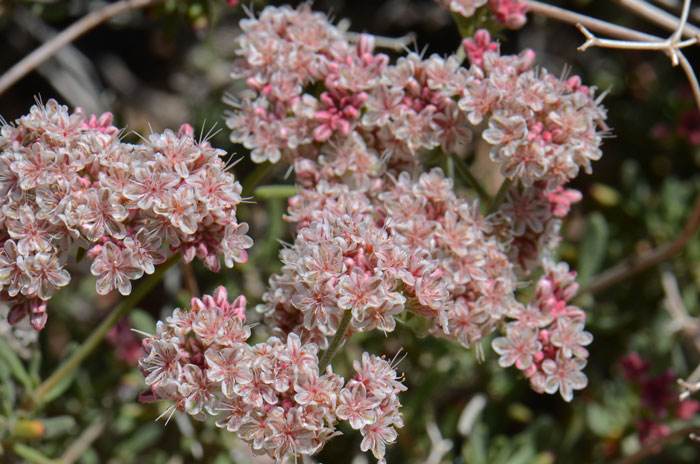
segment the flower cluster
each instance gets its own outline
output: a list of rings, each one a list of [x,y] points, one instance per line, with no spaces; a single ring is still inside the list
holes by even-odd
[[[99,118],[86,116],[80,109],[71,114],[66,107],[51,100],[32,107],[29,114],[0,128],[0,298],[12,305],[8,320],[13,324],[28,315],[35,329],[40,330],[46,322],[46,303],[58,289],[70,283],[70,275],[65,267],[73,245],[84,248],[92,261],[91,272],[97,279],[97,292],[103,295],[117,288],[123,296],[131,292],[131,280],[154,272],[154,267],[166,260],[165,243],[173,252],[180,251],[187,262],[198,256],[212,270],[219,269],[219,255],[223,255],[227,267],[246,260],[246,250],[253,242],[246,236],[247,226],[236,221],[236,206],[241,200],[241,187],[227,171],[221,157],[225,153],[193,138],[191,126],[183,125],[177,133],[167,130],[161,134],[152,134],[139,145],[122,143],[108,113]]]
[[[291,199],[288,219],[300,222],[294,245],[281,251],[282,273],[271,278],[269,290],[263,295],[263,303],[258,309],[265,313],[268,326],[279,336],[293,332],[324,347],[328,336],[334,335],[344,312],[351,312],[351,330],[365,331],[377,328],[386,332],[393,331],[396,323],[394,318],[407,309],[426,318],[433,335],[454,339],[468,348],[496,328],[503,316],[515,305],[516,277],[506,254],[506,247],[489,233],[489,220],[480,215],[478,202],[458,199],[453,192],[451,180],[445,178],[441,170],[435,169],[414,181],[405,171],[397,178],[377,186],[377,195],[352,191],[345,185],[322,182],[314,189],[306,189]]]
[[[373,54],[373,38],[364,35],[353,46],[321,15],[310,11],[307,4],[298,10],[268,7],[258,17],[244,21],[234,75],[246,79],[247,89],[240,96],[228,121],[232,139],[251,149],[254,162],[285,160],[292,163],[302,190],[290,200],[287,220],[299,222],[294,245],[281,251],[282,272],[272,278],[259,308],[276,337],[297,334],[304,340],[325,348],[345,317],[349,319],[349,333],[374,329],[390,332],[405,311],[425,317],[429,333],[480,349],[480,340],[500,327],[508,338],[550,333],[578,335],[579,345],[587,344],[581,310],[560,299],[567,313],[552,312],[550,300],[521,303],[516,297],[518,282],[528,279],[538,266],[556,267],[550,256],[558,243],[561,219],[581,196],[563,185],[600,156],[601,126],[606,114],[590,87],[583,86],[576,76],[563,81],[534,66],[534,53],[527,50],[516,56],[501,56],[498,46],[483,29],[462,44],[472,67],[463,68],[456,56],[424,58],[412,52],[391,65],[385,55]],[[492,146],[490,157],[512,185],[495,212],[484,217],[480,201],[460,199],[455,195],[452,182],[438,168],[422,175],[418,156],[427,149],[450,154],[472,141],[473,130]],[[576,364],[574,388],[582,388],[584,349],[565,349],[560,361]],[[536,310],[544,314],[540,325],[524,328],[505,321]],[[570,401],[571,382],[545,389],[533,371],[528,374],[536,391],[559,392]],[[538,362],[550,369],[559,346],[537,340],[534,347],[548,350]]]
[[[465,40],[465,49],[470,59],[481,60],[482,66],[472,68],[472,78],[468,82],[464,97],[459,103],[461,109],[468,113],[470,122],[477,124],[489,113],[488,128],[482,134],[483,139],[492,144],[491,159],[500,164],[503,177],[520,179],[526,187],[543,180],[551,190],[577,176],[581,167],[587,173],[591,172],[591,162],[599,159],[602,153],[600,149],[602,134],[597,130],[606,116],[605,111],[600,105],[600,98],[594,99],[595,88],[582,85],[579,77],[575,76],[563,81],[543,70],[532,69],[534,54],[529,49],[516,56],[500,56],[497,51],[490,48],[492,44],[486,31],[479,31],[473,41]]]
[[[491,16],[495,18],[498,23],[510,29],[519,29],[525,24],[526,20],[525,14],[528,10],[527,3],[516,0],[435,0],[441,5],[452,12],[467,18],[473,17],[478,9],[486,5],[487,9]]]
[[[506,178],[520,180],[526,187],[542,180],[550,191],[576,176],[580,168],[590,173],[590,162],[600,157],[601,127],[606,115],[592,87],[583,86],[577,76],[562,80],[542,69],[534,69],[534,53],[529,49],[516,56],[500,55],[499,47],[484,29],[463,44],[472,66],[464,69],[456,56],[423,58],[413,52],[389,65],[387,55],[373,53],[374,38],[364,35],[352,46],[322,14],[309,12],[308,4],[298,9],[267,7],[259,17],[243,21],[234,75],[246,80],[248,89],[231,102],[235,109],[226,121],[231,130],[231,140],[249,147],[254,162],[279,161],[283,156],[293,163],[299,179],[314,183],[323,177],[362,187],[385,172],[408,170],[417,167],[417,153],[439,147],[447,154],[472,141],[472,131],[487,123],[481,137],[492,146],[491,157]]]
[[[393,443],[397,437],[396,427],[403,427],[403,421],[399,409],[401,405],[397,395],[406,389],[392,365],[384,359],[367,353],[363,353],[361,362],[355,360],[353,364],[356,374],[340,392],[336,414],[339,419],[348,420],[353,429],[360,430],[363,437],[361,444],[361,451],[371,450],[380,463],[384,463],[385,447],[386,443]]]
[[[572,204],[581,200],[582,196],[580,192],[560,186],[552,191],[548,191],[543,183],[539,182],[532,186],[521,188],[514,186],[508,190],[505,200],[493,218],[494,225],[503,239],[510,243],[508,254],[510,260],[514,265],[518,275],[525,276],[542,264],[543,259],[551,257],[560,240],[559,232],[561,227],[562,220],[568,213]]]
[[[506,324],[504,337],[495,338],[492,343],[493,349],[500,355],[499,363],[503,368],[514,365],[524,373],[535,391],[551,393],[559,392],[566,401],[573,399],[573,390],[582,389],[587,385],[587,378],[581,371],[586,366],[588,352],[585,348],[592,340],[592,335],[584,330],[585,314],[580,308],[570,305],[569,301],[576,293],[578,286],[575,282],[575,272],[570,272],[566,263],[555,263],[545,259],[544,266],[544,274],[539,280],[535,288],[535,298],[526,306],[516,306],[507,316],[511,321]]]
[[[183,411],[199,419],[205,419],[206,415],[219,416],[216,425],[235,433],[257,452],[266,453],[277,462],[284,462],[292,456],[313,454],[320,450],[328,440],[339,433],[334,427],[338,419],[349,420],[352,427],[360,430],[364,437],[361,447],[364,452],[371,449],[376,458],[383,461],[386,444],[396,440],[395,427],[402,427],[397,394],[405,389],[392,366],[386,360],[364,353],[361,363],[355,361],[356,376],[344,386],[344,379],[334,374],[330,365],[324,373],[319,372],[318,347],[313,343],[302,343],[296,334],[290,334],[283,340],[273,336],[266,341],[253,346],[246,343],[251,331],[245,324],[245,298],[240,296],[232,303],[228,302],[225,287],[219,287],[212,296],[207,295],[201,300],[193,297],[190,310],[177,309],[165,322],[159,322],[155,334],[143,341],[148,354],[138,362],[150,388],[143,400],[166,399],[174,404],[166,412]]]

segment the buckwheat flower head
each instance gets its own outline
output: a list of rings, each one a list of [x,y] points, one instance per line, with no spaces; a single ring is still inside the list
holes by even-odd
[[[164,322],[158,321],[156,333],[142,341],[147,353],[138,363],[150,388],[141,400],[163,399],[173,403],[164,414],[173,414],[177,409],[199,419],[217,415],[217,426],[235,433],[257,452],[265,453],[279,463],[286,462],[292,457],[314,454],[320,450],[329,439],[338,434],[334,426],[338,420],[348,418],[365,437],[362,450],[372,449],[378,460],[383,457],[385,444],[393,442],[397,436],[394,427],[402,427],[397,394],[405,389],[392,366],[382,359],[365,353],[360,361],[354,364],[357,375],[347,384],[328,367],[324,373],[318,371],[318,346],[313,343],[304,343],[294,332],[283,339],[273,337],[252,347],[246,342],[251,331],[245,324],[245,298],[239,297],[232,303],[228,303],[225,288],[219,287],[212,296],[206,295],[201,299],[193,298],[189,309],[178,309]],[[354,395],[358,403],[351,406],[339,398]],[[371,423],[357,417],[357,408],[363,408],[362,417],[377,418]],[[343,404],[347,413],[338,413]]]
[[[527,306],[521,306],[508,313],[510,321],[505,324],[505,337],[496,338],[492,343],[494,350],[501,355],[499,362],[504,367],[514,364],[529,378],[532,388],[539,392],[556,393],[558,390],[565,401],[572,401],[574,390],[585,388],[588,380],[583,372],[589,352],[584,348],[592,342],[593,336],[584,330],[585,313],[579,308],[568,303],[575,296],[578,286],[574,281],[575,273],[569,272],[567,263],[559,263],[546,259],[544,263],[544,274],[537,283],[534,298]]]
[[[537,70],[532,68],[534,53],[528,50],[517,56],[501,56],[497,50],[491,49],[486,34],[479,32],[474,42],[465,41],[465,47],[475,58],[471,71],[473,78],[469,80],[458,106],[464,111],[481,115],[490,112],[489,127],[483,133],[483,138],[492,145],[491,158],[501,165],[501,173],[508,178],[518,178],[528,187],[538,180],[546,181],[548,189],[554,189],[577,175],[580,168],[590,173],[590,162],[600,158],[601,128],[606,114],[600,103],[600,97],[595,98],[595,88],[582,85],[577,75],[564,81],[553,76],[543,69]],[[485,88],[490,88],[494,95],[487,100],[488,105],[474,96],[485,93]]]
[[[401,404],[398,399],[397,394],[407,389],[391,364],[382,357],[363,353],[361,361],[354,361],[353,366],[356,372],[355,377],[349,381],[340,393],[339,402],[336,412],[338,418],[348,420],[353,428],[361,431],[363,438],[361,445],[362,452],[371,450],[375,458],[384,463],[386,445],[394,442],[397,437],[396,428],[403,427],[403,421],[400,410]]]
[[[0,128],[0,191],[5,192],[0,201],[0,227],[3,231],[0,252],[0,299],[10,304],[9,321],[16,322],[28,315],[35,329],[40,330],[46,322],[46,303],[56,291],[70,282],[70,275],[65,265],[76,246],[87,250],[87,257],[92,260],[91,273],[97,278],[96,289],[100,295],[117,289],[123,296],[131,292],[131,281],[154,272],[155,266],[165,261],[168,250],[162,248],[166,243],[172,252],[180,251],[187,262],[198,256],[211,270],[218,270],[221,254],[227,266],[246,260],[245,250],[253,244],[247,235],[247,225],[238,223],[235,214],[241,189],[220,158],[225,152],[212,148],[207,141],[195,141],[190,125],[183,125],[177,133],[169,130],[161,134],[152,134],[140,145],[125,144],[118,138],[119,130],[111,124],[111,114],[87,117],[80,108],[73,113],[53,100],[32,107],[28,115]]]
[[[295,243],[280,253],[283,266],[281,274],[272,276],[269,289],[263,296],[263,303],[258,307],[276,336],[282,337],[291,332],[325,347],[329,336],[334,335],[345,312],[351,313],[350,327],[354,331],[382,330],[388,332],[395,329],[395,317],[406,310],[425,316],[434,335],[456,340],[468,348],[494,329],[514,305],[515,275],[507,257],[507,246],[491,235],[488,220],[481,216],[476,202],[461,200],[454,194],[451,181],[437,169],[413,179],[406,173],[377,184],[376,189],[366,193],[322,181],[313,189],[304,189],[290,200],[287,220],[299,221]]]
[[[581,195],[563,186],[600,157],[605,115],[594,88],[583,86],[578,77],[560,79],[534,66],[535,53],[527,49],[517,55],[500,55],[499,46],[484,29],[462,43],[472,67],[464,68],[457,57],[424,56],[410,52],[393,62],[373,51],[374,39],[364,35],[353,45],[323,15],[312,13],[306,4],[297,10],[270,7],[245,23],[233,77],[245,79],[246,90],[230,100],[234,110],[227,120],[233,141],[249,147],[253,161],[289,162],[296,174],[298,193],[290,199],[286,220],[298,223],[294,243],[280,251],[282,270],[272,277],[258,309],[279,341],[295,334],[303,343],[325,348],[345,316],[351,320],[346,337],[356,331],[394,331],[397,316],[407,310],[426,319],[429,333],[480,350],[481,340],[500,327],[504,335],[493,342],[504,366],[517,365],[537,392],[558,390],[566,397],[583,384],[574,371],[586,357],[591,337],[584,329],[585,313],[568,303],[577,288],[566,269],[552,261],[563,217]],[[497,212],[484,217],[478,200],[457,197],[452,181],[439,168],[424,173],[419,155],[433,151],[454,154],[460,146],[473,143],[473,130],[492,146],[490,155],[504,176],[514,182]],[[486,11],[509,28],[524,24],[525,3],[507,0],[439,1],[466,16]],[[343,413],[357,428],[380,422],[363,387],[355,386],[343,392]],[[383,459],[383,444],[392,440],[393,430],[381,426],[361,445]],[[537,296],[527,304],[519,302],[518,283],[527,281],[539,267],[546,273],[536,284]],[[245,430],[255,447],[265,439],[259,421]],[[556,382],[553,376],[563,368],[574,381]],[[263,403],[266,391],[252,399]]]

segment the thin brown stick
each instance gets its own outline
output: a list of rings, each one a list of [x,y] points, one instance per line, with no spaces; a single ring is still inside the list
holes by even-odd
[[[101,435],[104,430],[106,425],[106,421],[100,417],[85,429],[81,434],[67,449],[60,458],[60,464],[72,464],[78,460],[97,438]]]
[[[183,278],[185,285],[189,292],[191,297],[197,298],[201,297],[199,288],[193,268],[192,262],[185,262],[183,259],[182,266],[183,274]]]
[[[671,31],[675,31],[678,27],[679,23],[679,18],[661,9],[641,0],[617,0],[621,5],[629,9],[634,13],[647,20]],[[682,31],[683,37],[698,37],[700,40],[700,28],[690,24],[685,24]]]
[[[690,425],[677,430],[666,436],[660,438],[642,448],[636,453],[630,456],[618,460],[613,464],[634,464],[649,456],[650,456],[659,452],[667,445],[681,437],[693,434],[700,434],[700,426],[696,425]]]
[[[11,68],[0,77],[0,96],[16,83],[62,48],[87,32],[111,18],[129,10],[148,7],[159,3],[164,0],[121,0],[86,15],[29,54]]]
[[[574,25],[581,24],[592,31],[625,40],[644,41],[660,41],[661,39],[655,36],[617,25],[581,14],[534,0],[525,0],[529,7],[530,12],[543,15],[564,23]]]
[[[681,234],[673,240],[650,251],[642,255],[631,257],[619,263],[613,267],[605,271],[580,290],[578,294],[590,293],[594,294],[646,269],[654,266],[674,255],[683,249],[687,243],[693,236],[700,225],[700,195],[696,200],[687,222]]]

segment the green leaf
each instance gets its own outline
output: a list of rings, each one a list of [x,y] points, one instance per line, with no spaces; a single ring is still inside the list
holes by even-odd
[[[7,363],[0,362],[0,398],[2,409],[2,414],[10,418],[13,414],[14,404],[16,396],[15,385],[14,381],[12,379],[12,374]],[[0,437],[2,436],[2,432],[0,429]]]
[[[485,424],[478,422],[473,428],[469,436],[469,440],[465,445],[463,452],[465,462],[472,464],[487,464],[487,452],[488,430]]]
[[[77,249],[76,256],[76,261],[77,263],[81,262],[84,257],[85,257],[87,249],[80,247]]]
[[[609,234],[608,226],[605,217],[601,214],[597,212],[593,212],[588,217],[586,224],[584,239],[581,246],[577,268],[579,284],[584,285],[598,272],[604,260],[606,253]]]
[[[14,377],[24,386],[27,391],[32,391],[33,387],[30,377],[20,359],[11,347],[0,337],[0,360],[1,360],[8,365]]]
[[[41,419],[41,421],[45,428],[45,437],[48,438],[63,436],[75,432],[77,424],[74,417],[67,415],[61,415],[49,418]]]
[[[603,438],[617,438],[621,436],[625,423],[625,419],[619,411],[612,407],[608,407],[595,403],[591,403],[585,408],[586,422],[593,433]]]
[[[55,464],[57,462],[47,457],[37,450],[32,447],[25,445],[21,443],[15,443],[12,449],[14,452],[25,460],[25,462],[29,462],[33,464]]]

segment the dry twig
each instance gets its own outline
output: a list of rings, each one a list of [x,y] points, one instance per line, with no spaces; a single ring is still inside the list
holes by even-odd
[[[625,279],[644,270],[656,265],[667,259],[682,250],[695,233],[700,225],[700,196],[696,200],[687,222],[681,234],[673,240],[650,251],[640,256],[631,257],[621,262],[602,273],[579,291],[579,295],[586,293],[596,293]]]
[[[671,31],[675,31],[678,27],[679,23],[679,18],[642,0],[617,0],[621,5],[629,9],[634,13],[653,23],[654,23]],[[682,35],[685,37],[700,37],[700,28],[690,24],[686,24],[683,28]]]
[[[65,46],[95,27],[120,14],[133,9],[143,8],[157,4],[164,0],[122,0],[115,3],[109,4],[102,8],[86,15],[74,23],[66,29],[22,59],[0,77],[0,96],[17,82]]]

